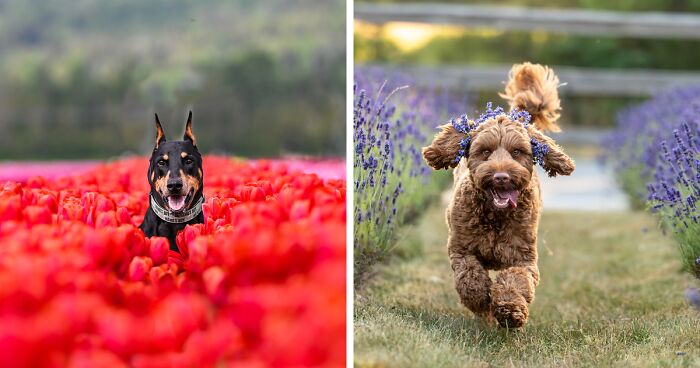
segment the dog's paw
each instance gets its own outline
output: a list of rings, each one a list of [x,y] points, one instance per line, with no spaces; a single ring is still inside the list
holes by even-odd
[[[477,319],[483,327],[492,328],[500,326],[498,322],[495,318],[492,312],[489,311],[488,313],[484,313],[479,315],[477,315]]]
[[[498,323],[501,327],[514,328],[521,328],[527,323],[528,317],[528,308],[524,300],[520,303],[516,302],[499,303],[493,307],[493,314]]]

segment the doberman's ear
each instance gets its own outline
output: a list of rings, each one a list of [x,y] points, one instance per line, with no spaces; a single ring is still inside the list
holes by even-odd
[[[190,111],[188,117],[186,124],[184,136],[184,140],[186,141],[190,141],[195,147],[196,145],[196,139],[192,131],[192,111]]]
[[[160,122],[157,114],[155,114],[156,135],[155,145],[155,149],[157,149],[158,148],[160,144],[164,143],[166,140],[164,131]]]
[[[544,156],[543,167],[550,177],[553,177],[557,175],[570,175],[575,169],[575,163],[552,138],[548,137],[536,128],[530,125],[528,131],[531,138],[541,143],[546,144],[547,148],[547,152]]]

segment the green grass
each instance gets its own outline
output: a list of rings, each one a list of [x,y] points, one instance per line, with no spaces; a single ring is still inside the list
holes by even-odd
[[[533,366],[541,367],[606,366],[693,366],[700,365],[700,314],[688,306],[683,297],[684,286],[694,283],[690,276],[682,272],[673,240],[658,231],[654,217],[640,212],[626,213],[602,213],[568,212],[545,213],[541,222],[539,243],[541,280],[526,328],[521,331],[509,331],[485,326],[479,322],[461,305],[453,288],[452,274],[445,251],[446,232],[442,206],[435,206],[417,223],[402,230],[397,247],[407,249],[403,257],[396,257],[389,263],[377,268],[373,277],[355,296],[355,364],[360,367]]]

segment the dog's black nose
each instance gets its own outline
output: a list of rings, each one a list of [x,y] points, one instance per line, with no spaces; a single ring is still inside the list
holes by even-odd
[[[495,183],[499,184],[503,184],[507,183],[510,179],[509,175],[507,173],[503,172],[498,172],[494,174],[493,179]]]
[[[170,179],[166,185],[168,190],[172,192],[179,191],[183,188],[183,184],[182,180],[178,178],[179,179]]]

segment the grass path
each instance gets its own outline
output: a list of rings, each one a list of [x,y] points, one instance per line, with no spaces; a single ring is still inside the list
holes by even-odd
[[[687,305],[682,294],[685,286],[694,282],[691,277],[681,273],[673,243],[657,229],[655,219],[644,213],[545,212],[541,222],[539,243],[541,280],[526,328],[519,332],[487,327],[480,323],[459,303],[445,249],[446,232],[442,207],[435,206],[415,225],[402,229],[399,245],[414,256],[394,259],[392,263],[380,267],[367,285],[355,296],[355,364],[360,367],[543,366],[555,367],[604,366],[700,366],[700,314]]]

